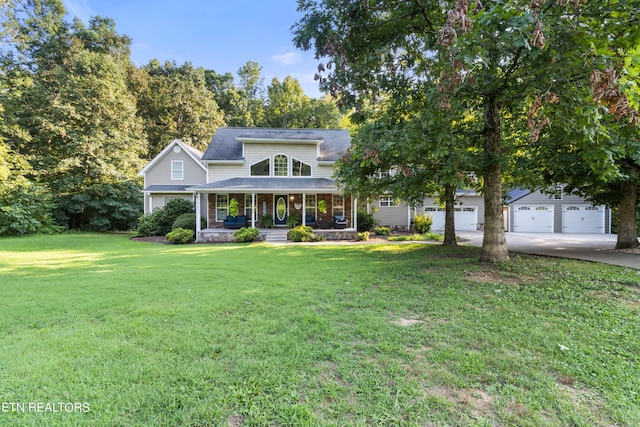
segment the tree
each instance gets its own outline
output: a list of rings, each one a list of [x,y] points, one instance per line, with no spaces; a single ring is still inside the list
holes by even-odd
[[[241,126],[253,127],[262,122],[264,111],[264,80],[260,75],[262,68],[257,62],[249,61],[237,71],[240,82],[238,88],[245,115]]]
[[[146,85],[138,102],[138,113],[144,122],[149,141],[147,158],[151,159],[156,155],[166,146],[167,142],[177,138],[200,149],[205,149],[211,137],[217,128],[224,125],[223,114],[219,109],[212,93],[207,90],[204,68],[194,68],[190,63],[186,63],[179,67],[174,63],[166,62],[162,67],[157,60],[153,60],[143,68],[147,74]]]
[[[129,90],[127,79],[131,64],[128,55],[129,38],[116,34],[113,20],[93,18],[87,28],[77,19],[71,27],[63,22],[58,2],[42,2],[30,1],[24,3],[33,8],[20,15],[28,17],[18,23],[20,34],[36,34],[17,43],[13,51],[4,56],[4,76],[12,81],[23,81],[20,90],[6,94],[3,100],[8,126],[4,135],[13,149],[31,162],[30,180],[46,184],[54,196],[56,221],[68,227],[101,229],[112,228],[120,219],[106,215],[100,218],[100,222],[109,221],[108,227],[91,220],[90,208],[97,199],[107,204],[104,193],[95,189],[107,185],[118,186],[121,182],[137,178],[137,173],[142,165],[140,158],[146,143],[140,122],[136,116],[135,100]],[[133,202],[133,210],[140,209],[141,204],[139,198]],[[43,15],[47,18],[39,20],[30,17]]]
[[[337,96],[344,105],[359,107],[367,100],[375,101],[382,95],[396,96],[419,87],[416,82],[433,80],[432,68],[437,70],[437,95],[431,97],[431,102],[446,111],[473,112],[483,129],[469,138],[470,149],[480,145],[482,154],[482,174],[485,198],[485,226],[481,260],[493,262],[507,260],[508,256],[503,226],[503,172],[511,164],[520,132],[504,133],[505,128],[521,131],[528,118],[522,101],[540,94],[562,94],[563,86],[574,77],[572,64],[582,61],[594,69],[613,59],[609,54],[599,55],[591,50],[591,41],[624,31],[616,20],[610,20],[606,33],[594,24],[598,17],[615,14],[621,4],[616,0],[583,4],[582,0],[520,0],[473,2],[467,0],[445,1],[369,2],[299,0],[298,7],[305,15],[295,27],[295,42],[298,47],[307,50],[313,47],[317,58],[322,60],[317,77],[322,88]],[[559,97],[559,102],[577,107],[584,101]],[[537,123],[538,134],[543,125]]]

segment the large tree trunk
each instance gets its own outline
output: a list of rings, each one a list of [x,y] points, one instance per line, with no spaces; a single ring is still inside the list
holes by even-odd
[[[637,223],[636,216],[638,187],[636,183],[632,181],[625,181],[621,183],[620,192],[621,198],[619,208],[619,229],[617,239],[616,249],[633,249],[639,247]]]
[[[484,101],[484,189],[485,203],[484,236],[481,257],[482,262],[498,262],[510,260],[506,243],[503,216],[502,168],[501,163],[502,152],[501,139],[500,107],[494,96],[487,96]]]
[[[455,198],[456,186],[448,184],[445,187],[445,222],[444,239],[443,246],[457,246],[455,231],[455,222],[454,218]]]

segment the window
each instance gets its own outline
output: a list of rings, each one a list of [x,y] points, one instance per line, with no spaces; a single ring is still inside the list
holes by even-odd
[[[259,162],[252,165],[251,168],[251,176],[270,176],[270,162],[269,158]]]
[[[306,195],[305,198],[305,215],[312,215],[315,219],[316,215],[317,203],[317,199],[316,195]]]
[[[257,219],[257,217],[254,218],[253,214],[252,203],[252,194],[245,194],[245,208],[244,212],[247,217],[250,221],[252,218]],[[256,204],[257,202],[257,195],[256,197]]]
[[[311,166],[303,162],[296,159],[292,159],[292,176],[311,176]]]
[[[274,176],[284,176],[284,177],[288,176],[288,157],[285,155],[275,155],[274,158]]]
[[[183,180],[183,162],[181,161],[172,161],[171,164],[171,179],[174,180]]]
[[[380,196],[379,202],[379,206],[382,207],[395,207],[399,206],[398,200],[393,197],[394,196],[388,195],[382,195],[384,196]]]
[[[229,213],[229,199],[227,194],[217,194],[216,197],[216,221],[221,222],[225,220]]]
[[[340,195],[334,195],[333,197],[332,210],[332,214],[333,216],[337,216],[344,217],[344,196]]]
[[[556,185],[555,189],[554,190],[554,200],[563,200],[563,189],[561,185]]]

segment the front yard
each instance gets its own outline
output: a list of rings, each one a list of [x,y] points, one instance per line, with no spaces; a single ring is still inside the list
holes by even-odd
[[[298,246],[242,245],[164,245],[130,241],[128,235],[68,234],[0,240],[1,331],[0,364],[0,424],[22,426],[78,426],[147,425],[151,426],[356,425],[406,426],[461,425],[639,425],[640,413],[640,272],[627,269],[568,260],[522,257],[494,268],[478,264],[479,248],[445,249],[438,245],[407,244]]]

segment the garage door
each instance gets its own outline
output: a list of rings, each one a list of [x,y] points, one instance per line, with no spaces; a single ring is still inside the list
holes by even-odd
[[[554,229],[553,225],[554,221],[554,209],[553,205],[523,205],[514,207],[514,232],[528,232],[535,233],[542,232],[553,233]]]
[[[477,224],[478,220],[477,216],[478,208],[475,206],[470,206],[466,207],[458,207],[454,208],[454,218],[456,231],[473,231],[477,230]],[[425,210],[425,214],[431,216],[433,221],[431,228],[433,232],[438,232],[442,233],[444,231],[445,223],[445,208],[435,207],[427,207]]]
[[[605,233],[605,206],[595,206],[583,204],[562,205],[562,221],[564,233]]]

